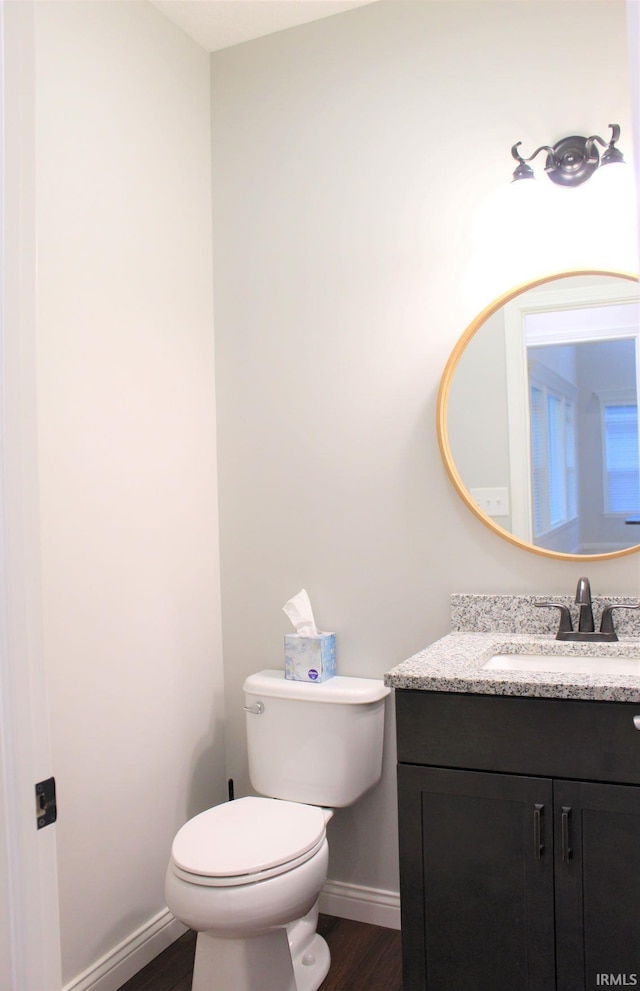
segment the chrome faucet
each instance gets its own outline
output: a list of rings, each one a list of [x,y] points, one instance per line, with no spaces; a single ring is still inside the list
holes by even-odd
[[[579,607],[579,616],[578,633],[593,633],[595,628],[592,607],[591,592],[589,579],[585,577],[581,577],[578,581],[575,598],[575,602]]]

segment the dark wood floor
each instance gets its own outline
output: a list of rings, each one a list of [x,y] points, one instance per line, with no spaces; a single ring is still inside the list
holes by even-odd
[[[400,931],[328,916],[321,916],[318,929],[327,941],[331,954],[331,968],[326,978],[319,991],[402,991]]]
[[[331,954],[331,968],[319,991],[402,991],[400,935],[398,931],[329,916],[321,915],[317,931],[326,938]],[[195,944],[195,933],[187,932],[124,985],[119,991],[190,991]]]

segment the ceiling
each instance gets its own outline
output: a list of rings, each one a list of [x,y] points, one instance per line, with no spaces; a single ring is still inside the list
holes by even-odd
[[[323,18],[376,0],[149,0],[152,4],[206,50],[214,51],[298,25]]]

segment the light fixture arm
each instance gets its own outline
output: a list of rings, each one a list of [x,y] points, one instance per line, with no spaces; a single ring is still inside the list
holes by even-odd
[[[523,143],[518,141],[511,149],[512,156],[521,163],[527,163],[535,159],[538,154],[542,151],[545,151],[549,154],[553,155],[553,148],[545,145],[539,147],[531,156],[524,158],[517,152],[517,148]]]
[[[609,124],[612,134],[608,143],[598,135],[594,135],[586,139],[586,151],[589,161],[594,153],[597,160],[597,151],[595,148],[595,142],[606,149],[601,158],[601,165],[624,161],[622,154],[615,146],[620,136],[620,126],[616,124]]]
[[[517,149],[521,146],[522,142],[518,141],[511,149],[511,153],[513,157],[519,164],[513,174],[513,180],[528,178],[535,178],[533,170],[527,163],[531,161],[542,151],[546,151],[550,154],[553,154],[553,149],[548,146],[540,146],[529,158],[523,158]]]
[[[619,125],[609,125],[612,131],[612,136],[608,144],[605,140],[598,135],[593,135],[586,139],[586,149],[589,156],[594,149],[595,142],[597,143],[602,147],[608,147],[612,148],[617,140],[619,139],[620,131]]]

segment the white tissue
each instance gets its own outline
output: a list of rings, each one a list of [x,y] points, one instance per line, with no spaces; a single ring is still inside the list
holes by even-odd
[[[303,637],[318,636],[318,631],[315,622],[309,596],[305,589],[303,589],[283,606],[283,610],[291,621],[298,634]]]

